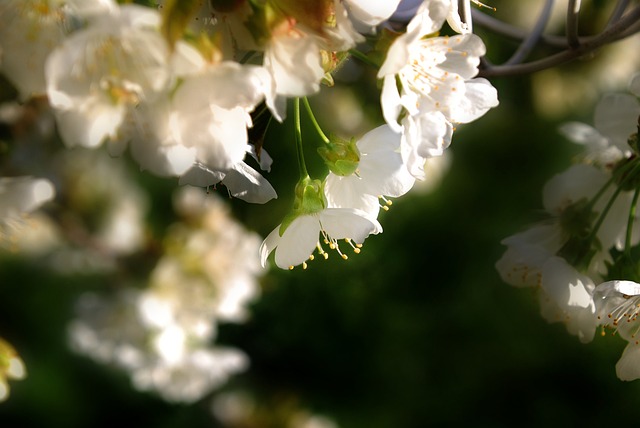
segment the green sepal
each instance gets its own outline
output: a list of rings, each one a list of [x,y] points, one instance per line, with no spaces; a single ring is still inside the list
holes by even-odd
[[[308,215],[320,212],[326,208],[326,200],[324,194],[324,183],[319,180],[311,178],[307,176],[299,181],[295,188],[295,193],[293,205],[291,212],[283,219],[279,229],[279,235],[282,236],[290,224],[298,217],[302,215]]]
[[[355,138],[348,140],[341,139],[333,135],[330,135],[329,142],[317,149],[318,153],[324,161],[330,171],[339,176],[349,176],[356,172],[359,165],[360,157],[360,153],[357,147]]]

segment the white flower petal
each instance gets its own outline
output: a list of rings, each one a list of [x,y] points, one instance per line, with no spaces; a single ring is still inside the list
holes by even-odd
[[[627,141],[630,135],[637,132],[638,118],[640,115],[640,102],[633,96],[626,94],[606,94],[596,106],[594,121],[596,129],[610,140],[610,142],[623,151],[628,150],[628,146]]]
[[[625,381],[632,381],[640,378],[640,345],[633,343],[629,343],[625,348],[621,357],[616,365],[616,374],[619,379]]]
[[[227,171],[222,183],[229,189],[232,196],[236,197],[250,203],[254,203],[263,204],[273,199],[277,198],[277,194],[269,182],[259,173],[244,162],[240,162]]]
[[[382,232],[382,226],[374,219],[369,218],[364,212],[358,210],[346,208],[329,208],[322,211],[319,215],[320,222],[323,228],[332,239],[350,239],[359,244],[363,243],[366,238],[371,234],[376,234]]]
[[[307,260],[314,250],[318,242],[320,230],[320,225],[318,217],[314,215],[302,215],[293,220],[280,238],[275,251],[275,257],[276,265],[283,269],[287,269],[291,266],[296,266]]]

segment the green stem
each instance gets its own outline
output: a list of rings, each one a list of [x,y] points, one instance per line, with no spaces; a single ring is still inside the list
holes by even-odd
[[[373,61],[366,55],[359,51],[355,49],[348,50],[350,55],[358,59],[366,64],[378,69],[380,68],[378,64],[377,64]]]
[[[633,225],[636,215],[636,208],[637,204],[640,194],[640,188],[635,190],[631,205],[629,212],[625,242],[625,247],[624,251],[630,258],[631,254],[631,244]]]
[[[256,51],[247,51],[244,56],[240,59],[239,63],[242,64],[246,64],[256,53]]]
[[[622,190],[620,187],[617,187],[614,193],[607,203],[607,204],[599,216],[597,221],[587,239],[587,242],[591,242],[595,237],[599,229],[607,215],[613,204]]]
[[[295,97],[294,102],[294,116],[295,138],[297,153],[300,176],[301,179],[305,179],[308,178],[308,174],[304,158],[302,143],[302,137],[300,115],[300,99]]]
[[[614,182],[615,178],[613,175],[599,190],[594,197],[589,200],[587,207],[587,209],[592,210],[599,199],[605,192],[612,183]]]
[[[324,134],[315,117],[312,110],[307,97],[303,97],[303,102],[309,116],[317,132],[321,138],[325,143],[329,143],[330,141],[328,137]]]

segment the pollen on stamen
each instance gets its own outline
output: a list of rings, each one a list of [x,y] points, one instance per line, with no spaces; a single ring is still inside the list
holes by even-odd
[[[289,265],[289,270],[293,270],[294,268],[295,267],[291,265],[290,267]]]
[[[316,258],[314,256],[312,253],[309,257],[309,260],[312,261]]]
[[[349,259],[348,258],[348,257],[347,255],[343,253],[342,255],[341,253],[341,257],[345,260]]]
[[[345,239],[345,240],[353,249],[354,253],[359,254],[360,254],[362,245],[360,244],[355,244],[348,238]]]
[[[302,265],[303,270],[306,270],[308,266],[306,262],[303,262]]]

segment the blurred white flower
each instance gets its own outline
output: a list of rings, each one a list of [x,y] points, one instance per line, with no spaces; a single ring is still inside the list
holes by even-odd
[[[26,99],[34,95],[39,95],[45,93],[44,65],[47,55],[65,38],[65,16],[62,12],[63,1],[47,2],[40,0],[4,0],[0,5],[0,43],[3,47],[3,59],[0,69],[17,88],[22,99]],[[23,31],[28,27],[30,31]]]
[[[43,204],[53,199],[55,195],[55,190],[53,185],[49,180],[29,177],[0,177],[0,245],[4,241],[16,243],[23,230],[30,226],[25,220],[30,213],[36,210]]]
[[[167,89],[171,80],[168,46],[159,31],[160,17],[158,11],[135,5],[124,5],[93,19],[87,27],[72,34],[49,55],[46,65],[47,93],[51,104],[54,108],[59,130],[64,141],[69,146],[97,147],[106,139],[118,140],[123,137],[118,135],[131,107],[142,101],[149,102]]]
[[[228,208],[213,195],[208,195],[199,189],[182,188],[175,197],[176,211],[185,218],[185,222],[177,223],[170,228],[165,240],[165,252],[151,272],[147,287],[142,290],[129,289],[122,292],[112,301],[92,295],[86,295],[79,301],[78,318],[70,325],[70,339],[74,349],[104,363],[113,364],[128,371],[135,388],[146,391],[154,391],[168,401],[190,403],[198,400],[227,381],[230,376],[247,368],[249,360],[244,353],[234,348],[212,345],[217,335],[217,325],[219,321],[241,322],[247,318],[247,304],[258,295],[257,277],[263,273],[258,257],[259,237],[247,231],[230,217]]]
[[[0,337],[0,403],[7,399],[9,395],[9,389],[8,380],[23,380],[26,376],[26,369],[25,364],[11,344]]]

